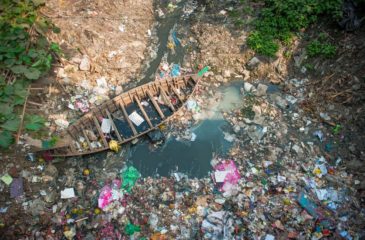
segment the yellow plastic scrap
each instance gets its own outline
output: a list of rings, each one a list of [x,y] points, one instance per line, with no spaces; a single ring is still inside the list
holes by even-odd
[[[320,169],[319,168],[315,168],[313,171],[314,174],[318,175],[322,173]]]
[[[87,149],[88,147],[88,146],[87,142],[82,142],[82,147],[83,149]]]
[[[159,126],[159,129],[162,131],[166,130],[166,128],[167,128],[165,124],[163,124]]]
[[[291,203],[290,199],[287,198],[283,199],[284,206],[285,205],[291,205]]]
[[[173,42],[171,41],[169,41],[167,45],[167,49],[168,48],[171,50],[175,50],[175,46]]]
[[[189,214],[193,214],[197,212],[197,208],[194,206],[190,208],[189,207],[188,212]]]
[[[95,214],[97,215],[101,213],[101,210],[99,208],[95,208],[94,211]]]
[[[120,148],[120,147],[117,141],[113,140],[112,139],[109,143],[109,147],[112,151],[117,152],[119,152]]]

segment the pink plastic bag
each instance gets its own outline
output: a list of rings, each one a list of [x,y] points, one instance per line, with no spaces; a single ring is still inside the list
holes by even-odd
[[[220,191],[224,191],[224,189],[228,189],[230,185],[236,185],[241,177],[235,164],[234,161],[230,160],[226,160],[221,163],[215,166],[215,170],[218,171],[223,171],[228,172],[225,177],[223,183],[224,184],[220,187]]]
[[[102,209],[103,209],[107,206],[112,202],[112,190],[109,185],[105,186],[101,189],[100,194],[98,200],[98,207]]]

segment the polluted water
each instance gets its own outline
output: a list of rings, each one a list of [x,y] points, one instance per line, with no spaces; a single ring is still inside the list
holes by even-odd
[[[129,153],[128,161],[140,171],[143,176],[168,176],[173,172],[181,172],[191,177],[197,177],[199,178],[206,177],[211,169],[210,160],[216,155],[225,156],[232,146],[232,141],[227,141],[227,136],[232,129],[223,117],[222,112],[232,111],[242,103],[242,96],[240,92],[240,88],[243,82],[234,82],[226,86],[222,86],[217,93],[221,95],[221,101],[217,102],[209,108],[210,113],[202,112],[203,118],[197,125],[191,127],[190,131],[192,137],[188,140],[184,140],[174,137],[169,137],[162,146],[155,148],[147,141],[132,146]]]

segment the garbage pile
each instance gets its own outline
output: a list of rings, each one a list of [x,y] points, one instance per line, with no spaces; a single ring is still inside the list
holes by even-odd
[[[82,161],[68,160],[69,168],[62,173],[51,163],[39,162],[36,175],[26,170],[16,174],[9,169],[1,175],[1,187],[3,195],[7,194],[19,203],[24,212],[31,214],[33,218],[19,230],[19,222],[5,217],[12,209],[11,204],[1,203],[0,214],[2,236],[35,236],[52,239],[168,239],[359,239],[363,236],[364,218],[365,214],[357,197],[355,188],[361,181],[352,177],[343,166],[344,160],[336,151],[339,142],[343,140],[340,127],[329,128],[308,117],[301,117],[297,102],[302,98],[300,94],[295,97],[275,91],[271,91],[269,86],[262,83],[255,85],[245,82],[242,87],[242,103],[236,110],[222,113],[224,117],[231,124],[234,146],[227,157],[217,156],[211,160],[211,173],[204,178],[197,179],[183,173],[173,172],[170,177],[142,177],[137,169],[124,163],[119,167],[109,167],[107,162],[118,162],[119,156],[109,155],[101,167],[95,158],[88,163]],[[183,113],[187,128],[194,123],[194,114],[207,108],[206,101],[213,92],[201,91],[187,103]],[[33,185],[31,197],[27,193],[29,184]],[[172,130],[179,135],[178,127]],[[192,135],[187,137],[191,141]]]

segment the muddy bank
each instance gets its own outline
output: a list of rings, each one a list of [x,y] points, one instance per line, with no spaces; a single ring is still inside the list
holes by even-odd
[[[149,32],[151,32],[155,17],[154,14],[153,1],[119,1],[109,0],[107,1],[95,1],[91,2],[87,1],[48,1],[42,12],[52,20],[54,24],[61,29],[61,33],[49,35],[49,39],[60,44],[64,54],[63,66],[55,70],[61,81],[66,84],[76,85],[80,85],[81,81],[86,80],[93,85],[96,83],[96,79],[103,77],[107,78],[109,84],[116,86],[124,84],[134,79],[136,79],[141,70],[141,64],[145,58],[146,49],[150,40]]]

